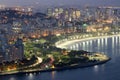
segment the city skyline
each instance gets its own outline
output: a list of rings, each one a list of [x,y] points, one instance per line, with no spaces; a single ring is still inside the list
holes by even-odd
[[[79,6],[77,5],[82,6],[120,6],[119,2],[120,4],[120,1],[118,0],[114,1],[116,0],[59,0],[61,1],[55,0],[50,0],[52,1],[48,0],[0,0],[0,4],[2,5],[11,6],[60,6],[71,5],[75,5]]]
[[[87,80],[89,79],[94,80],[108,80],[112,79],[119,80],[119,77],[118,73],[120,72],[119,65],[118,61],[120,61],[119,55],[120,49],[120,44],[120,37],[120,1],[116,2],[112,0],[77,0],[59,0],[61,1],[55,0],[25,0],[26,1],[20,0],[0,0],[0,80],[35,80],[39,79],[52,80],[71,80],[75,79],[76,80],[80,79]],[[74,68],[78,68],[77,70],[73,70]],[[89,73],[88,75],[85,73]],[[104,63],[109,62],[106,64]],[[41,72],[46,72],[44,73]]]

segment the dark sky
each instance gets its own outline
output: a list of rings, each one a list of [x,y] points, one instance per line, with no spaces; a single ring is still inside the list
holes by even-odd
[[[15,5],[20,6],[35,5],[43,5],[41,6],[48,5],[56,5],[54,6],[61,5],[79,5],[84,6],[82,5],[95,6],[120,6],[120,0],[0,0],[0,4],[4,4],[8,6],[17,6]]]

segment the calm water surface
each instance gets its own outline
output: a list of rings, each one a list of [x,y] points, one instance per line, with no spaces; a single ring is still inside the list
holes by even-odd
[[[45,72],[41,73],[33,73],[17,75],[0,76],[0,80],[120,80],[120,38],[119,36],[115,36],[117,37],[105,38],[99,39],[86,41],[82,42],[77,42],[73,44],[66,46],[69,48],[67,49],[83,50],[95,52],[97,51],[98,52],[104,52],[104,53],[112,58],[110,61],[104,64],[100,65],[96,65],[92,67],[82,68],[75,69],[62,71]]]

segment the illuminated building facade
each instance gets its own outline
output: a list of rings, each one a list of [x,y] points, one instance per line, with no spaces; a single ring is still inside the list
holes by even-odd
[[[75,20],[79,19],[80,17],[80,13],[81,15],[80,10],[73,8],[69,8],[65,9],[61,8],[56,8],[54,9],[50,8],[48,9],[47,10],[47,15],[50,17],[55,17],[56,19],[60,19],[68,21]]]

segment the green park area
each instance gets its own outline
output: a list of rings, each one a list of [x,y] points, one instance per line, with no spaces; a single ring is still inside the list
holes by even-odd
[[[22,60],[18,60],[11,62],[7,62],[5,63],[0,65],[0,69],[2,73],[17,71],[19,72],[20,71],[28,71],[28,72],[32,70],[44,70],[48,69],[59,68],[69,66],[76,64],[82,65],[81,66],[86,64],[86,65],[90,63],[93,63],[106,60],[109,59],[106,55],[98,53],[89,52],[82,50],[77,51],[75,50],[70,50],[58,48],[55,45],[56,41],[58,41],[62,39],[66,38],[66,36],[51,36],[49,37],[43,37],[39,39],[30,39],[26,42],[24,42],[24,52],[25,58],[21,61]]]

